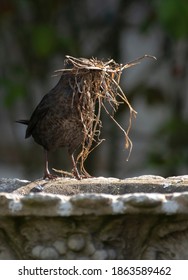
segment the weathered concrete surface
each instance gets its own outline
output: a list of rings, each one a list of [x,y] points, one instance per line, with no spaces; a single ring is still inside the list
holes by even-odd
[[[30,184],[30,182],[26,180],[22,180],[15,178],[16,179],[2,178],[0,180],[0,192],[12,192],[22,187],[23,186],[27,185],[29,182]]]
[[[28,194],[31,192],[40,192],[42,191],[46,193],[66,195],[71,195],[83,193],[103,193],[107,194],[120,195],[128,193],[142,192],[146,193],[150,193],[155,192],[164,193],[183,192],[188,191],[188,175],[174,177],[164,178],[160,176],[145,175],[145,176],[124,179],[110,178],[99,177],[95,178],[85,179],[79,181],[75,179],[65,178],[59,178],[55,180],[47,181],[49,180],[38,180],[31,182],[25,180],[13,179],[0,179],[0,192],[11,192],[24,195]]]
[[[114,178],[95,178],[78,181],[73,179],[63,178],[52,181],[39,180],[35,182],[30,182],[14,180],[16,188],[11,180],[4,179],[0,180],[0,259],[188,259],[188,176],[173,177],[165,179],[158,176],[143,176],[122,180]]]

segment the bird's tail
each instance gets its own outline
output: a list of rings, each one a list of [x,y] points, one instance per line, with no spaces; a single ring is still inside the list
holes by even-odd
[[[29,121],[27,120],[19,120],[15,122],[20,123],[25,125],[28,125]]]

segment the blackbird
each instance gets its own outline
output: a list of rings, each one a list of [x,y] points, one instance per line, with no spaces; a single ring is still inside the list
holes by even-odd
[[[81,177],[78,171],[76,163],[74,157],[74,153],[77,148],[82,144],[84,140],[84,136],[83,121],[81,120],[80,113],[78,107],[79,99],[80,95],[79,91],[75,92],[71,85],[74,83],[75,76],[69,72],[63,74],[60,79],[56,86],[48,93],[44,96],[34,111],[29,120],[20,120],[16,122],[21,123],[27,125],[26,133],[25,138],[32,136],[36,142],[44,148],[45,152],[45,159],[44,178],[52,179],[55,175],[50,174],[48,167],[48,152],[53,151],[61,147],[68,147],[68,152],[71,157],[73,166],[73,173],[76,178],[80,179]]]

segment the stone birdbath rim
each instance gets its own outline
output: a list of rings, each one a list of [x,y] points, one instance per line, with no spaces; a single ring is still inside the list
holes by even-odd
[[[23,185],[8,193],[3,190],[0,194],[0,200],[1,216],[42,216],[53,217],[64,216],[101,215],[136,214],[141,213],[154,214],[165,214],[169,215],[180,214],[188,214],[188,176],[170,177],[165,179],[159,176],[144,176],[125,179],[121,180],[116,178],[105,178],[101,177],[78,181],[74,179],[62,178],[58,180],[45,182],[42,180],[35,182],[20,181]],[[39,193],[34,192],[37,184],[44,184],[43,191]],[[58,193],[60,188],[65,192]],[[100,188],[102,192],[97,192]]]

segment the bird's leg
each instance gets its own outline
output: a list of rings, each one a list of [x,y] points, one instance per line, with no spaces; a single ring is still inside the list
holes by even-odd
[[[74,158],[73,154],[72,153],[71,158],[73,166],[73,175],[77,178],[75,179],[81,180],[81,177],[78,171]]]
[[[48,151],[47,150],[43,151],[45,152],[45,163],[44,174],[43,179],[49,178],[47,179],[53,179],[57,178],[57,175],[54,175],[49,172],[48,165]]]

